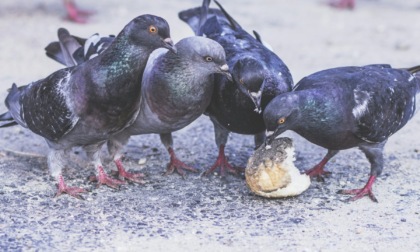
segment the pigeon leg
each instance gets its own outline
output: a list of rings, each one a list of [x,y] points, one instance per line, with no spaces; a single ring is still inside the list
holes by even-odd
[[[376,178],[376,176],[370,176],[369,180],[368,181],[364,187],[360,189],[342,190],[341,190],[337,193],[343,194],[345,194],[356,195],[348,200],[353,201],[354,201],[359,199],[367,195],[368,195],[370,199],[374,202],[378,202],[372,191],[372,187],[374,182]]]
[[[122,163],[122,161],[121,157],[117,157],[119,158],[114,159],[114,161],[117,167],[118,171],[118,178],[120,179],[124,179],[132,182],[134,183],[143,184],[146,182],[142,179],[145,175],[142,173],[131,173],[126,171]]]
[[[216,144],[219,149],[219,153],[215,163],[206,171],[203,175],[207,176],[208,175],[216,170],[216,168],[220,167],[220,174],[222,178],[226,175],[226,171],[233,174],[237,174],[243,170],[243,168],[233,167],[228,161],[225,155],[225,151],[224,151],[228,138],[230,132],[219,123],[215,117],[209,117],[213,123],[214,127],[215,138]],[[261,134],[254,135],[254,141],[256,145],[262,143]]]
[[[143,173],[131,173],[127,171],[124,167],[122,163],[122,155],[120,154],[123,147],[124,146],[128,143],[130,136],[123,131],[119,134],[114,136],[107,141],[107,145],[109,154],[113,157],[114,163],[116,164],[118,171],[114,171],[117,175],[119,179],[123,180],[124,179],[132,182],[134,183],[143,184],[146,182],[141,178],[145,177]]]
[[[170,161],[167,166],[167,171],[166,169],[165,175],[168,175],[174,172],[175,169],[181,176],[185,176],[185,174],[184,170],[187,170],[193,172],[198,172],[198,170],[192,167],[187,165],[176,157],[175,153],[172,148],[168,148],[168,151],[170,155]]]
[[[176,170],[181,176],[185,176],[185,174],[184,170],[187,170],[193,172],[198,172],[198,170],[192,167],[187,165],[183,162],[178,159],[173,149],[173,141],[172,134],[170,133],[163,133],[159,135],[162,143],[167,149],[169,153],[170,157],[170,161],[167,166],[167,171],[166,169],[165,175],[168,175],[172,173]]]
[[[82,10],[78,9],[76,5],[73,0],[64,0],[64,4],[68,14],[68,19],[74,22],[79,23],[86,23],[87,21],[87,17],[93,14],[94,14],[94,12]]]
[[[222,144],[219,148],[219,154],[217,159],[213,166],[208,169],[208,170],[203,174],[207,176],[208,175],[216,170],[216,168],[220,167],[220,173],[221,177],[224,177],[226,175],[226,171],[233,174],[237,174],[243,169],[238,167],[233,167],[228,161],[225,155],[224,148],[226,147]]]
[[[334,156],[340,151],[334,150],[328,150],[328,152],[319,164],[315,165],[312,169],[307,170],[305,173],[310,176],[312,177],[317,176],[315,177],[320,177],[325,174],[326,175],[330,174],[332,172],[325,171],[324,168],[325,164]]]
[[[57,179],[58,183],[58,189],[56,194],[55,197],[57,197],[64,193],[68,194],[79,199],[83,199],[83,197],[79,194],[86,192],[84,189],[76,187],[69,187],[65,184],[64,179],[61,172],[65,165],[65,157],[66,153],[70,150],[56,149],[51,149],[47,157],[49,170],[50,170],[50,174]],[[53,143],[50,144],[53,145]]]
[[[97,188],[101,185],[106,185],[112,188],[113,188],[117,189],[120,185],[125,184],[125,183],[126,182],[115,179],[112,178],[107,175],[104,170],[100,158],[100,150],[104,142],[101,142],[101,143],[84,146],[83,148],[86,152],[88,157],[92,162],[97,169],[98,173],[97,177],[90,180],[95,181],[97,181]]]
[[[368,181],[364,187],[360,189],[346,190],[340,190],[339,193],[344,194],[351,194],[356,196],[350,198],[351,202],[357,200],[367,195],[368,195],[370,199],[374,202],[378,202],[372,191],[372,187],[375,181],[376,177],[382,173],[383,167],[383,148],[386,142],[385,140],[384,142],[373,144],[368,144],[360,145],[359,147],[365,154],[371,165],[371,169],[370,176]]]
[[[58,190],[55,196],[56,197],[60,196],[61,194],[65,193],[76,198],[80,199],[84,199],[80,193],[83,193],[88,192],[85,189],[77,187],[68,187],[65,183],[62,175],[60,174],[58,178]]]
[[[354,9],[355,5],[355,0],[337,0],[329,3],[330,6],[341,9]]]

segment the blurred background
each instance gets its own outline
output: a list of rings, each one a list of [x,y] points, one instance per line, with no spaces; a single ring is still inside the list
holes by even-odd
[[[289,67],[296,82],[304,76],[322,69],[347,65],[361,65],[375,63],[388,63],[401,67],[419,64],[420,60],[415,55],[420,55],[420,2],[416,0],[357,0],[354,10],[332,8],[327,1],[315,0],[290,1],[286,0],[271,0],[253,1],[249,0],[227,1],[221,0],[222,6],[248,31],[257,30],[264,40],[268,42]],[[67,27],[71,33],[81,36],[89,36],[95,32],[105,35],[118,33],[126,23],[139,14],[149,13],[161,16],[168,20],[174,41],[194,34],[177,16],[178,11],[201,5],[201,0],[166,1],[162,0],[149,1],[129,0],[104,0],[99,2],[92,0],[76,0],[76,5],[81,9],[94,12],[83,25],[66,20],[67,13],[62,0],[2,0],[0,4],[0,31],[2,35],[0,42],[0,85],[7,87],[14,81],[22,84],[44,76],[61,66],[45,57],[43,49],[49,42],[56,39],[56,32],[59,27]]]
[[[308,191],[298,197],[281,200],[269,200],[251,195],[242,178],[230,176],[225,181],[215,176],[204,178],[190,173],[185,181],[177,175],[162,177],[168,159],[167,153],[155,135],[133,137],[126,149],[126,165],[132,169],[143,169],[151,182],[143,186],[128,185],[117,191],[102,187],[87,195],[88,200],[80,201],[67,197],[52,198],[54,186],[48,175],[45,158],[47,147],[43,139],[18,126],[0,131],[0,237],[0,250],[11,251],[31,250],[90,251],[124,251],[139,248],[152,251],[245,251],[251,248],[255,251],[414,251],[420,247],[419,234],[420,185],[418,180],[420,115],[418,114],[401,130],[389,139],[385,152],[386,162],[383,174],[375,184],[374,191],[380,202],[376,204],[367,199],[347,204],[336,191],[343,188],[360,186],[365,183],[369,170],[367,161],[361,152],[356,149],[341,152],[326,168],[334,174],[323,182],[313,181]],[[416,0],[355,0],[354,8],[333,8],[327,0],[219,0],[225,9],[250,33],[255,29],[288,66],[296,83],[303,77],[319,70],[341,66],[387,63],[395,67],[408,67],[420,64],[420,2]],[[172,37],[175,42],[193,34],[189,27],[178,18],[178,11],[202,5],[200,0],[169,1],[165,0],[75,0],[79,9],[94,12],[83,24],[70,21],[63,0],[0,0],[0,101],[4,99],[12,82],[22,85],[47,76],[62,66],[45,56],[44,47],[57,38],[57,28],[64,27],[74,34],[85,38],[97,32],[103,35],[116,34],[134,17],[147,13],[162,16],[170,23]],[[175,141],[174,146],[181,159],[203,171],[207,168],[217,155],[212,126],[207,117],[203,116],[185,129],[174,133]],[[326,150],[309,143],[295,134],[288,133],[293,137],[297,159],[295,163],[300,170],[309,169],[322,158]],[[226,150],[233,164],[244,165],[253,151],[253,137],[231,134]],[[72,184],[88,184],[85,179],[92,170],[73,167],[65,172]],[[83,159],[74,151],[75,162],[84,167]],[[32,154],[28,156],[13,155],[17,150]],[[146,165],[140,166],[138,160],[147,158]],[[0,102],[0,111],[5,111],[4,104]]]

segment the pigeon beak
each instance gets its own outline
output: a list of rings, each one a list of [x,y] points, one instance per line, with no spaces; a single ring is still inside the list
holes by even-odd
[[[220,73],[224,75],[229,81],[232,81],[233,80],[232,76],[229,71],[229,68],[227,64],[225,64],[221,66],[220,69]]]
[[[163,41],[163,47],[168,49],[172,52],[176,54],[177,53],[177,49],[175,47],[173,42],[171,38],[167,37],[169,38],[165,38]]]
[[[278,131],[279,130],[272,131],[268,131],[267,129],[266,134],[266,138],[265,145],[271,145],[272,141],[280,134]]]
[[[255,111],[259,113],[263,112],[262,111],[261,106],[261,101],[262,91],[260,90],[257,92],[252,92],[248,91],[250,97],[254,103],[255,107]]]

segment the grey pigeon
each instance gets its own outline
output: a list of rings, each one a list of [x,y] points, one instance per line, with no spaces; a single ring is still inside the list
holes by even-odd
[[[270,102],[264,112],[264,120],[269,131],[275,131],[268,141],[287,130],[292,130],[313,143],[328,149],[328,152],[321,162],[306,172],[311,176],[319,176],[325,173],[324,166],[329,160],[341,150],[355,147],[359,147],[366,156],[371,165],[370,179],[362,189],[348,190],[342,190],[341,193],[355,195],[352,200],[368,195],[372,201],[377,201],[372,191],[372,186],[375,180],[382,172],[384,163],[383,154],[383,148],[388,138],[400,129],[411,119],[415,112],[420,90],[420,79],[413,74],[420,71],[420,66],[407,69],[395,69],[388,65],[369,65],[362,67],[343,67],[330,69],[318,72],[302,79],[291,92],[279,95]]]
[[[167,52],[163,49],[157,50],[151,55],[143,75],[141,94],[140,111],[135,122],[125,130],[111,138],[108,142],[108,150],[119,168],[121,164],[121,148],[127,143],[130,136],[134,135],[154,133],[160,134],[161,141],[170,154],[170,161],[167,167],[167,174],[171,173],[176,169],[179,174],[184,175],[183,169],[195,171],[195,169],[186,165],[176,157],[173,148],[172,132],[182,129],[203,114],[210,102],[214,87],[214,81],[213,74],[223,74],[227,78],[231,78],[225,58],[225,52],[221,45],[214,41],[203,37],[188,37],[176,43],[177,55]]]
[[[9,110],[4,117],[8,118],[7,114],[11,115],[18,124],[45,138],[50,148],[48,156],[48,163],[51,174],[58,180],[58,190],[57,195],[64,193],[80,198],[85,190],[77,187],[69,187],[65,184],[62,174],[66,151],[75,146],[83,146],[98,171],[98,180],[100,184],[106,184],[112,187],[118,186],[122,182],[111,178],[104,172],[99,156],[100,147],[105,143],[108,138],[126,128],[133,123],[139,111],[140,93],[139,83],[149,56],[156,48],[163,47],[171,49],[173,46],[167,22],[162,18],[151,15],[143,15],[134,19],[126,25],[113,42],[102,54],[80,65],[56,71],[44,79],[39,80],[18,88],[14,83],[6,99],[6,105]]]
[[[209,174],[220,167],[222,177],[227,171],[235,174],[238,170],[230,164],[225,156],[224,149],[230,132],[242,134],[254,135],[256,148],[265,141],[265,127],[261,112],[272,98],[281,93],[290,91],[293,85],[293,80],[288,68],[279,57],[263,45],[259,36],[257,40],[243,29],[223,8],[216,0],[219,9],[209,8],[210,0],[204,0],[202,6],[179,12],[180,19],[188,23],[196,35],[201,35],[219,42],[225,50],[228,63],[233,79],[232,81],[222,76],[215,76],[215,90],[209,107],[206,111],[214,125],[216,143],[219,149],[219,154],[215,163],[204,174]]]
[[[180,161],[176,156],[173,147],[172,133],[188,125],[201,115],[209,105],[214,89],[214,79],[213,74],[221,73],[229,79],[231,79],[226,62],[224,50],[218,42],[202,37],[191,37],[180,40],[175,46],[178,54],[171,53],[164,49],[157,50],[152,53],[145,69],[141,86],[141,93],[140,112],[135,122],[125,130],[111,138],[108,142],[108,149],[116,164],[119,172],[119,176],[135,182],[141,182],[135,175],[125,172],[121,160],[121,150],[132,135],[147,134],[153,133],[160,134],[161,141],[170,154],[170,161],[167,168],[167,174],[172,173],[175,169],[179,174],[184,175],[183,169],[193,171],[197,170]],[[46,48],[48,56],[66,65],[59,55],[66,53],[76,56],[82,47],[85,53],[93,55],[84,55],[84,59],[100,54],[94,50],[105,47],[109,37],[98,38],[89,43],[87,39],[85,44],[80,46],[76,50],[55,46],[59,50],[54,50],[52,46],[55,41]],[[65,43],[60,41],[62,45]]]

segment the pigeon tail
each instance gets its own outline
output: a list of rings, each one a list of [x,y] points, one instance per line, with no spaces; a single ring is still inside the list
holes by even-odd
[[[46,55],[51,58],[64,65],[68,66],[68,67],[77,65],[79,63],[75,56],[74,57],[75,53],[81,46],[85,41],[85,39],[79,38],[70,34],[69,31],[64,28],[59,28],[57,32],[58,37],[59,41],[51,42],[46,48],[45,46]]]
[[[214,1],[218,6],[227,19],[230,23],[232,28],[235,30],[242,27],[227,13],[227,12],[217,0],[214,0]]]
[[[418,79],[417,88],[417,93],[420,93],[420,65],[419,65],[405,69],[408,71],[416,78]]]
[[[21,107],[20,103],[20,99],[21,91],[27,86],[23,86],[18,88],[16,84],[14,82],[12,86],[9,90],[8,89],[9,93],[6,98],[5,103],[5,104],[8,109],[8,111],[0,115],[0,128],[10,127],[15,125],[20,124],[25,127],[27,127],[26,124],[21,117],[20,112]]]
[[[202,28],[206,21],[208,16],[209,5],[211,0],[203,0],[202,6],[200,10],[201,13],[200,16],[198,30],[197,29],[196,34],[197,36],[201,36],[204,34],[202,30]]]
[[[46,54],[48,57],[64,65],[65,65],[65,62],[63,54],[61,50],[60,43],[57,41],[56,41],[49,43],[45,48]]]
[[[412,74],[414,74],[418,72],[420,72],[420,65],[419,65],[405,69],[408,71]]]
[[[73,56],[74,52],[82,45],[64,28],[59,28],[57,32],[58,37],[60,46],[66,66],[73,66],[77,65],[77,63]]]
[[[253,33],[257,41],[261,43],[263,45],[268,49],[273,52],[274,52],[274,50],[272,46],[265,41],[262,40],[261,36],[257,31],[253,30]]]
[[[93,34],[90,38],[81,38],[77,36],[72,35],[64,28],[59,28],[58,33],[57,31],[59,41],[55,41],[51,43],[45,47],[46,55],[52,59],[68,67],[79,65],[84,62],[90,59],[95,57],[103,52],[112,42],[115,38],[115,36],[111,35],[107,37],[100,37],[98,33]]]
[[[5,113],[0,115],[0,128],[13,126],[18,124],[15,122],[13,117],[11,115],[9,111]]]

